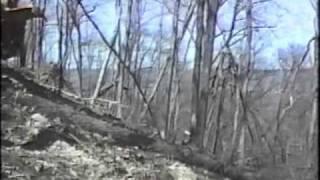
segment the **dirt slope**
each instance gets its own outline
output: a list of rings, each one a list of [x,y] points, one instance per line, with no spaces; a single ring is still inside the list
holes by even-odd
[[[8,68],[2,67],[1,80],[1,154],[2,158],[1,179],[125,179],[174,179],[213,179],[218,180],[224,178],[200,168],[192,168],[171,159],[171,152],[177,152],[175,148],[156,139],[132,130],[118,120],[111,117],[98,115],[76,103],[57,95],[27,79],[18,72]],[[153,149],[163,149],[162,153],[156,153]]]

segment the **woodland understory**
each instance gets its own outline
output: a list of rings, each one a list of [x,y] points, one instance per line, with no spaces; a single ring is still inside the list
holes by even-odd
[[[304,44],[291,44],[286,48],[278,49],[274,62],[277,66],[271,67],[268,60],[262,54],[265,39],[277,26],[270,25],[262,9],[276,4],[275,0],[124,0],[114,0],[109,2],[81,0],[35,0],[32,5],[41,8],[46,17],[25,19],[25,30],[20,53],[13,57],[2,58],[1,71],[1,141],[8,144],[1,147],[2,163],[12,163],[20,167],[30,159],[30,164],[21,171],[30,173],[22,178],[31,179],[35,173],[37,179],[58,176],[62,179],[80,178],[85,179],[230,179],[234,180],[249,179],[275,180],[280,179],[313,180],[318,178],[318,106],[319,20],[314,17],[314,35]],[[102,20],[97,16],[100,6],[108,7],[102,14],[112,8],[116,15]],[[62,147],[70,153],[64,157],[69,158],[69,162],[58,158]],[[2,174],[9,178],[8,172],[17,172],[2,164]],[[310,0],[316,15],[318,8],[318,0]],[[21,66],[21,57],[26,59],[25,67]],[[0,46],[10,54],[13,49]],[[90,166],[91,173],[80,169]],[[225,8],[229,8],[229,14],[225,16]],[[38,169],[28,168],[36,165]]]

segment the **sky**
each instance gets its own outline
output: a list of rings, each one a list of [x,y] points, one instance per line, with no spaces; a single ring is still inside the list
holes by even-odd
[[[257,6],[254,11],[254,13],[260,23],[260,21],[275,28],[271,29],[263,30],[255,34],[255,38],[262,38],[258,43],[263,44],[263,49],[259,55],[270,61],[275,61],[277,54],[277,50],[280,48],[285,48],[290,44],[295,43],[305,45],[314,34],[313,18],[315,17],[315,12],[313,9],[309,0],[273,0],[269,5]],[[91,7],[93,3],[97,5],[96,11],[92,15],[93,18],[98,24],[106,36],[110,39],[114,32],[117,20],[115,8],[114,0],[103,1],[101,0],[87,0],[86,3]],[[142,22],[148,22],[144,29],[144,30],[155,33],[158,29],[159,18],[155,18],[160,14],[160,6],[152,0],[150,2],[146,8],[146,12],[143,17]],[[227,4],[220,10],[219,19],[221,26],[229,27],[229,23],[231,14],[230,8],[232,7],[232,4]],[[169,32],[171,21],[170,16],[166,16],[164,23]],[[194,49],[192,46],[188,56],[193,59]],[[98,34],[92,30],[93,36]]]
[[[274,22],[277,26],[275,29],[273,34],[270,34],[270,41],[271,43],[267,52],[273,53],[271,54],[276,56],[277,48],[285,48],[291,43],[296,43],[304,45],[314,36],[314,27],[313,22],[315,16],[315,12],[312,7],[308,0],[289,0],[291,1],[283,0],[277,0],[280,6],[284,8],[283,10],[274,10],[274,15],[270,16],[269,20]]]

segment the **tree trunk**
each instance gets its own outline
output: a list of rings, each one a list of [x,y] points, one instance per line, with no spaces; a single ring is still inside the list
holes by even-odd
[[[100,70],[96,85],[94,92],[92,96],[92,99],[91,104],[93,104],[95,99],[98,97],[100,89],[101,89],[103,82],[104,77],[108,67],[109,62],[111,58],[111,52],[109,51],[108,57],[104,60]],[[119,31],[117,31],[117,32],[114,36],[112,41],[112,45],[114,48],[115,44]],[[119,27],[119,24],[118,25]]]
[[[219,89],[218,94],[219,92],[217,103],[218,106],[215,114],[216,126],[214,142],[212,149],[213,154],[217,154],[219,152],[217,152],[220,139],[220,133],[221,121],[221,117],[223,109],[223,105],[225,93],[224,90],[226,89],[224,88],[225,80],[223,76],[222,83],[222,84],[220,88]]]
[[[83,97],[83,61],[82,44],[82,35],[81,31],[80,22],[77,23],[80,23],[76,25],[77,35],[78,40],[77,38],[78,55],[78,68],[79,84],[79,93],[80,97]]]
[[[38,25],[39,38],[38,39],[38,53],[37,60],[38,58],[37,65],[37,79],[40,80],[40,67],[42,62],[45,61],[45,58],[43,54],[44,50],[43,44],[44,40],[45,30],[45,21],[42,19]],[[41,7],[42,3],[40,2],[43,2],[43,11],[45,14],[47,5],[47,0],[43,0],[45,1],[39,1],[39,7]]]
[[[253,27],[252,29],[253,24],[252,7],[253,9],[252,0],[247,0],[246,9],[246,29],[247,33],[246,44],[246,61],[244,64],[245,69],[244,76],[245,74],[243,85],[242,87],[240,100],[242,104],[242,107],[243,111],[241,121],[242,121],[241,132],[239,142],[239,153],[240,165],[243,165],[245,157],[245,151],[246,143],[245,145],[246,139],[245,140],[246,135],[246,130],[245,125],[249,126],[247,119],[247,109],[249,105],[247,101],[247,94],[249,86],[249,79],[251,75],[251,72],[253,68],[253,49],[252,45],[253,37]]]
[[[169,80],[168,95],[167,100],[166,115],[167,113],[166,122],[166,130],[165,135],[168,139],[172,134],[171,132],[173,123],[172,120],[172,116],[174,112],[175,106],[175,97],[172,97],[172,91],[176,91],[174,90],[177,89],[178,84],[173,84],[177,79],[177,69],[176,65],[178,62],[178,54],[180,42],[179,43],[178,34],[179,31],[178,26],[179,13],[180,7],[180,0],[177,0],[174,5],[175,13],[173,20],[173,35],[174,41],[173,39],[172,58],[170,72]]]
[[[314,158],[319,154],[317,154],[319,149],[318,140],[318,134],[317,130],[319,125],[317,119],[318,121],[319,116],[318,111],[318,105],[319,107],[318,100],[319,86],[318,81],[319,51],[319,28],[318,30],[319,24],[319,20],[317,21],[318,15],[315,19],[315,26],[314,24],[316,38],[315,39],[311,48],[311,55],[313,63],[314,79],[313,85],[314,83],[313,92],[312,110],[312,114],[311,119],[309,126],[309,132],[307,142],[308,146],[308,150],[310,154],[309,160],[308,164],[312,167],[312,165],[316,167],[316,171],[317,173],[317,166],[318,162],[315,162],[317,158]],[[319,9],[319,6],[318,3],[316,9],[320,10]],[[319,12],[317,11],[317,12],[319,16]]]
[[[119,62],[118,68],[118,72],[119,74],[117,80],[118,78],[117,89],[117,101],[120,105],[122,103],[123,87],[124,73],[124,69],[122,64],[120,63]],[[117,117],[121,119],[122,117],[122,110],[121,106],[118,106],[117,111]]]
[[[166,60],[165,64],[162,67],[159,74],[154,86],[147,100],[147,103],[150,104],[153,100],[157,91],[157,89],[158,89],[162,79],[163,78],[167,67],[170,61],[170,60],[169,56]],[[145,104],[144,109],[141,114],[140,117],[140,119],[144,117],[146,115],[147,111],[147,104]]]
[[[215,34],[216,20],[219,7],[219,0],[210,0],[206,1],[206,5],[204,5],[204,10],[206,14],[205,18],[205,24],[206,24],[203,36],[202,35],[203,51],[203,57],[202,70],[201,74],[203,78],[203,81],[200,80],[200,100],[201,104],[198,104],[200,108],[198,112],[198,124],[200,132],[200,137],[199,139],[201,144],[200,148],[201,147],[205,148],[206,146],[203,141],[204,139],[208,113],[208,102],[210,97],[209,94],[210,86],[211,72],[213,60],[214,42]]]
[[[233,120],[233,129],[231,145],[231,153],[229,161],[232,162],[235,160],[237,145],[237,143],[239,135],[239,130],[241,129],[240,114],[241,108],[240,89],[239,85],[240,86],[238,82],[236,82],[236,89],[235,110]]]
[[[36,33],[35,31],[37,30],[35,27],[36,23],[34,19],[31,19],[26,21],[24,40],[25,46],[25,61],[26,65],[32,69],[33,71],[34,69],[34,53],[36,49],[35,37]]]
[[[63,9],[60,5],[58,1],[56,5],[56,10],[58,26],[59,37],[58,40],[58,54],[59,72],[59,87],[63,82],[63,69],[61,65],[62,65],[63,51],[62,53],[63,47],[63,37],[64,39],[63,32],[63,18],[65,13],[64,13]],[[56,79],[54,79],[55,87],[56,85]],[[61,89],[59,88],[59,94]]]
[[[203,148],[202,141],[202,135],[201,125],[202,125],[199,118],[200,113],[199,112],[200,98],[199,94],[200,86],[201,61],[202,57],[202,38],[204,30],[203,23],[204,4],[205,4],[204,0],[198,0],[197,2],[196,25],[197,29],[195,47],[196,47],[195,54],[193,71],[192,80],[192,95],[191,114],[192,112],[191,123],[192,127],[191,132],[192,136],[191,137],[191,142],[195,144],[199,147]]]

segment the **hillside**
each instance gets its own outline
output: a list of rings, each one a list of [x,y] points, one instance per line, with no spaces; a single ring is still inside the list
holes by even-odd
[[[22,179],[47,179],[51,177],[66,179],[142,179],[158,179],[162,180],[169,179],[178,180],[199,179],[210,179],[219,180],[224,178],[213,172],[219,172],[233,180],[246,179],[250,180],[259,179],[290,179],[290,171],[283,167],[277,167],[283,170],[277,172],[273,171],[270,167],[265,167],[259,170],[253,170],[237,167],[226,166],[222,169],[210,171],[204,170],[210,167],[205,155],[196,155],[196,151],[180,146],[178,152],[174,147],[163,142],[155,137],[142,133],[140,129],[133,129],[113,118],[100,116],[87,109],[40,86],[27,79],[17,71],[9,68],[2,67],[1,92],[2,104],[1,108],[2,156],[2,178],[7,179],[17,178]],[[189,157],[185,159],[175,153],[182,152]],[[192,166],[188,166],[172,159],[177,159]],[[191,158],[189,153],[192,153],[195,158]]]
[[[251,0],[130,0],[126,1],[116,0],[105,1],[97,0],[1,0],[1,145],[2,164],[1,179],[31,179],[148,180],[313,180],[318,178],[318,145],[319,129],[318,96],[319,36],[317,12],[320,12],[315,0],[305,3],[299,0],[286,2]]]
[[[2,179],[48,179],[52,178],[71,179],[160,179],[195,179],[195,177],[213,177],[218,180],[222,177],[207,172],[199,168],[196,172],[185,165],[171,159],[169,155],[147,151],[149,145],[154,144],[155,139],[151,139],[146,136],[137,134],[121,125],[121,122],[111,119],[93,117],[89,115],[88,111],[82,111],[78,109],[74,103],[42,88],[21,76],[17,71],[2,68],[1,89],[1,133],[2,177]],[[14,73],[14,77],[9,76]]]

